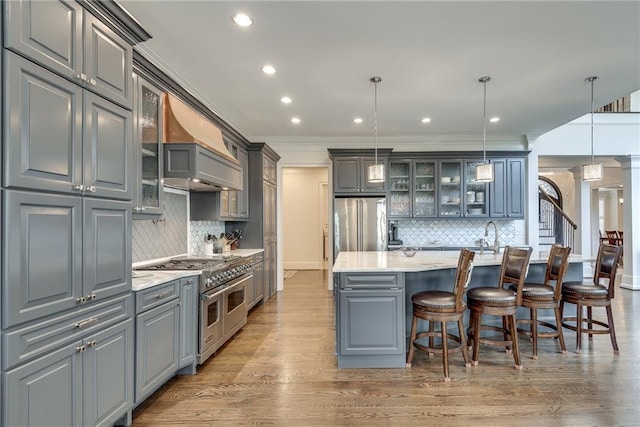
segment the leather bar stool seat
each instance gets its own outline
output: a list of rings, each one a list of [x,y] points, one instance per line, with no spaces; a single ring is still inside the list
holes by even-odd
[[[486,306],[505,307],[513,306],[516,302],[516,297],[515,292],[508,289],[484,287],[473,289],[473,296],[474,301],[481,302]]]
[[[449,373],[448,354],[461,351],[466,367],[471,366],[464,332],[463,317],[466,306],[463,300],[464,293],[470,279],[473,266],[473,260],[475,253],[467,249],[462,249],[459,257],[454,284],[452,292],[433,290],[435,291],[422,291],[411,296],[413,310],[412,323],[406,366],[411,368],[415,349],[430,354],[438,353],[442,354],[444,375],[444,381],[450,381]],[[454,335],[447,330],[447,322],[456,322],[458,327],[458,335]],[[418,320],[428,321],[428,331],[418,331]],[[437,322],[440,326],[440,331],[434,329]],[[440,338],[440,345],[436,345],[435,338]],[[451,340],[453,345],[448,344]]]
[[[595,299],[604,299],[608,298],[608,288],[604,286],[600,285],[596,285],[588,283],[586,284],[582,282],[565,282],[562,289],[563,295],[568,297],[572,296],[579,297],[586,299],[592,298]]]

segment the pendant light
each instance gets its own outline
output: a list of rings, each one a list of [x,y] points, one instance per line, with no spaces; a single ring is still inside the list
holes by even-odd
[[[368,166],[367,175],[367,181],[371,183],[379,183],[384,182],[385,178],[385,173],[384,164],[378,164],[377,150],[378,140],[377,113],[377,85],[382,81],[381,77],[375,76],[370,78],[370,81],[374,83],[374,124],[375,146],[375,164]]]
[[[483,163],[476,166],[475,172],[476,174],[476,182],[492,182],[494,179],[494,173],[493,164],[487,162],[486,155],[486,83],[491,80],[491,76],[484,76],[477,80],[483,84]]]
[[[591,121],[590,125],[591,135],[591,163],[583,165],[583,181],[597,181],[603,179],[603,166],[601,163],[597,164],[594,161],[594,145],[593,141],[594,125],[593,121],[594,117],[594,81],[599,78],[596,76],[585,78],[585,82],[590,83],[591,87]]]

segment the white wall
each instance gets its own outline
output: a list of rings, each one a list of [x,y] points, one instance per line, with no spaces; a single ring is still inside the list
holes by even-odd
[[[328,183],[328,169],[324,167],[284,167],[282,171],[282,201],[283,265],[284,269],[302,270],[307,269],[321,269],[323,264],[322,213],[323,205],[321,201],[321,183]]]

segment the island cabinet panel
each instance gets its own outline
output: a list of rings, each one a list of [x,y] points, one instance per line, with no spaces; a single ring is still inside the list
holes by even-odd
[[[405,363],[405,324],[404,279],[402,274],[385,274],[345,273],[339,275],[336,318],[338,329],[337,338],[338,368],[373,367],[403,367]]]

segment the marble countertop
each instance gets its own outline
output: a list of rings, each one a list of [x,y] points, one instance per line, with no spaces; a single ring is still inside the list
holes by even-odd
[[[333,267],[333,273],[350,272],[416,272],[443,269],[456,268],[460,251],[418,251],[414,257],[406,257],[402,251],[343,252],[339,253]],[[475,266],[501,265],[503,253],[495,254],[485,252],[482,256],[477,252],[473,262]],[[547,263],[548,252],[532,253],[530,263]],[[571,254],[569,263],[592,262],[595,258]]]
[[[165,270],[160,271],[144,270],[135,270],[132,274],[132,291],[138,291],[142,290],[184,277],[197,276],[200,274],[200,270],[173,270],[169,271]],[[261,248],[259,249],[239,249],[221,254],[203,255],[189,255],[190,257],[202,259],[214,259],[231,255],[243,257],[248,257],[265,251]],[[133,268],[143,268],[146,266],[157,263],[164,262],[176,257],[165,258],[141,262],[133,264]],[[187,255],[180,255],[179,257],[183,257]]]

